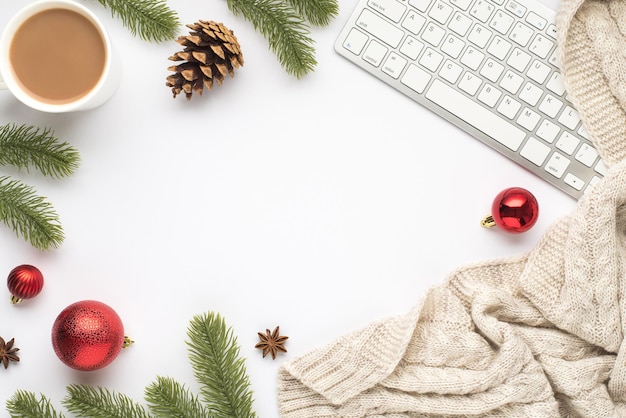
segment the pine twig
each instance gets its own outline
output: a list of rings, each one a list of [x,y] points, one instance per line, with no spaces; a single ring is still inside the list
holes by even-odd
[[[227,0],[228,9],[235,15],[241,15],[253,24],[254,28],[260,32],[268,41],[270,49],[274,52],[283,68],[290,74],[300,78],[313,71],[317,63],[315,56],[314,42],[310,36],[309,28],[304,19],[287,3],[282,0]]]
[[[146,411],[143,406],[135,402],[126,395],[114,392],[105,388],[74,384],[67,387],[68,394],[62,402],[67,409],[78,417],[93,418],[149,418],[150,416]]]
[[[171,378],[159,376],[152,384],[145,388],[145,398],[148,404],[150,411],[157,416],[176,418],[209,418],[209,414],[198,400],[197,396],[193,395],[187,388]]]
[[[19,390],[6,402],[7,410],[12,418],[64,418],[63,414],[56,411],[47,397],[41,395],[39,400],[37,400],[36,395],[30,391]]]
[[[143,40],[160,42],[175,39],[180,25],[180,21],[176,12],[168,7],[167,3],[163,0],[97,0],[104,6],[110,9],[112,15],[121,19],[123,25],[129,29],[133,35],[138,36]]]
[[[64,237],[58,216],[51,204],[42,197],[37,196],[33,188],[24,184],[17,180],[13,180],[6,176],[0,176],[0,221],[15,231],[16,235],[21,236],[35,247],[39,249],[48,249],[60,246]]]
[[[188,330],[188,337],[189,357],[193,367],[195,377],[201,385],[201,396],[208,410],[217,416],[223,416],[243,418],[257,417],[252,410],[253,401],[249,378],[246,372],[244,359],[239,356],[239,346],[231,328],[227,327],[222,317],[218,314],[210,312],[206,314],[195,316],[190,323]]]
[[[28,171],[30,167],[34,167],[44,175],[55,177],[63,177],[72,174],[78,168],[80,160],[78,151],[66,142],[61,143],[51,130],[47,128],[42,130],[33,126],[8,124],[0,127],[0,165],[11,165]]]
[[[105,388],[74,384],[66,387],[68,394],[61,403],[77,417],[100,418],[151,418],[151,413],[158,417],[189,418],[233,417],[240,418],[256,418],[256,414],[251,410],[253,401],[249,378],[246,372],[244,359],[239,356],[239,347],[232,328],[228,328],[220,315],[211,312],[196,316],[189,323],[188,336],[189,358],[193,367],[195,377],[201,385],[202,402],[183,385],[170,378],[159,377],[145,389],[145,397],[150,412],[124,394],[116,393]],[[24,391],[17,391],[11,400],[7,401],[7,408],[13,418],[63,418],[63,414],[58,414],[43,395],[38,403],[34,394]]]
[[[299,14],[309,21],[313,26],[327,26],[333,18],[337,16],[339,11],[337,0],[288,0],[289,2]]]

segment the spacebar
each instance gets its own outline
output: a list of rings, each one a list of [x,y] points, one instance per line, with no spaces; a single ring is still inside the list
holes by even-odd
[[[527,134],[524,131],[509,123],[456,90],[448,86],[439,80],[435,80],[425,96],[434,103],[445,109],[508,148],[516,152]]]

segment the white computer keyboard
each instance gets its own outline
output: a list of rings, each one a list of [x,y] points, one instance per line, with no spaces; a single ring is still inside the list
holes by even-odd
[[[579,198],[589,186],[601,179],[606,169],[589,139],[577,113],[567,96],[557,67],[555,11],[535,0],[360,0],[335,43],[336,51],[354,63],[521,165],[575,198]]]

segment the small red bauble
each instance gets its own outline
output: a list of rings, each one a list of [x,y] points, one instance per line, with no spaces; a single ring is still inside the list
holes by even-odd
[[[486,227],[497,226],[507,232],[512,233],[519,233],[527,231],[536,223],[539,213],[539,208],[538,203],[534,195],[526,189],[518,187],[512,187],[501,191],[494,199],[492,206],[492,214],[484,219],[480,224]]]
[[[29,299],[38,295],[41,291],[43,287],[44,281],[43,275],[39,269],[31,265],[24,264],[16,267],[8,273],[7,286],[11,294],[11,302],[14,304],[20,303],[24,299]]]
[[[76,370],[89,371],[100,369],[111,363],[118,355],[122,348],[132,343],[124,334],[123,324],[117,313],[109,306],[101,302],[90,300],[85,300],[69,305],[57,316],[52,329],[52,343],[55,353],[63,363]]]

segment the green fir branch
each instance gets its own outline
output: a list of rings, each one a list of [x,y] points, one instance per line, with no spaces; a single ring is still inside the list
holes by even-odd
[[[55,177],[63,177],[74,173],[79,165],[80,159],[78,151],[66,142],[60,142],[50,128],[42,129],[32,126],[24,125],[8,124],[0,127],[0,165],[11,165],[28,171],[30,167],[34,167],[44,175]]]
[[[145,398],[147,402],[151,413],[160,417],[183,418],[209,418],[210,416],[198,399],[198,397],[194,395],[183,385],[171,378],[158,376],[156,380],[145,389]]]
[[[257,416],[252,410],[253,401],[249,378],[246,372],[244,359],[239,356],[239,346],[231,328],[227,327],[223,318],[218,314],[211,312],[206,314],[195,316],[190,323],[188,330],[189,357],[193,367],[195,377],[201,385],[201,396],[208,410],[217,416],[245,418]]]
[[[97,0],[104,6],[110,9],[112,16],[120,18],[123,25],[129,29],[134,36],[139,36],[142,40],[159,42],[175,39],[180,26],[180,22],[177,14],[174,10],[170,9],[165,1],[161,0]]]
[[[313,71],[317,63],[315,56],[314,42],[310,36],[309,28],[304,19],[296,11],[293,7],[281,0],[227,0],[228,9],[235,15],[241,15],[253,24],[254,28],[262,34],[268,41],[270,50],[275,54],[283,68],[290,74],[300,78]]]
[[[149,418],[150,416],[143,407],[125,395],[111,391],[105,388],[74,384],[67,387],[68,394],[62,402],[67,409],[78,417],[97,418]]]
[[[125,395],[103,388],[76,384],[67,386],[67,395],[62,401],[63,406],[77,417],[102,418],[147,418],[156,417],[179,418],[215,418],[220,417],[255,418],[256,414],[251,410],[253,401],[249,378],[246,372],[244,360],[239,355],[239,346],[231,328],[227,327],[225,322],[219,314],[210,312],[195,317],[189,322],[188,337],[189,356],[196,378],[201,385],[201,399],[184,386],[171,378],[159,377],[145,389],[145,399],[148,406],[148,410]],[[7,403],[7,409],[13,418],[63,418],[63,414],[58,414],[44,396],[38,401],[33,393],[25,391],[17,391]]]
[[[12,418],[62,418],[64,417],[62,413],[57,413],[48,398],[41,394],[39,400],[37,400],[36,395],[32,392],[22,390],[18,390],[7,402],[7,410]]]
[[[39,249],[48,249],[59,246],[65,240],[58,216],[51,204],[36,194],[33,188],[24,184],[17,180],[13,180],[6,176],[0,176],[0,219],[5,225],[14,230],[17,236],[21,236],[35,247]]]
[[[339,11],[339,8],[337,0],[287,0],[294,8],[297,12],[315,26],[327,26],[333,18],[337,16]]]

